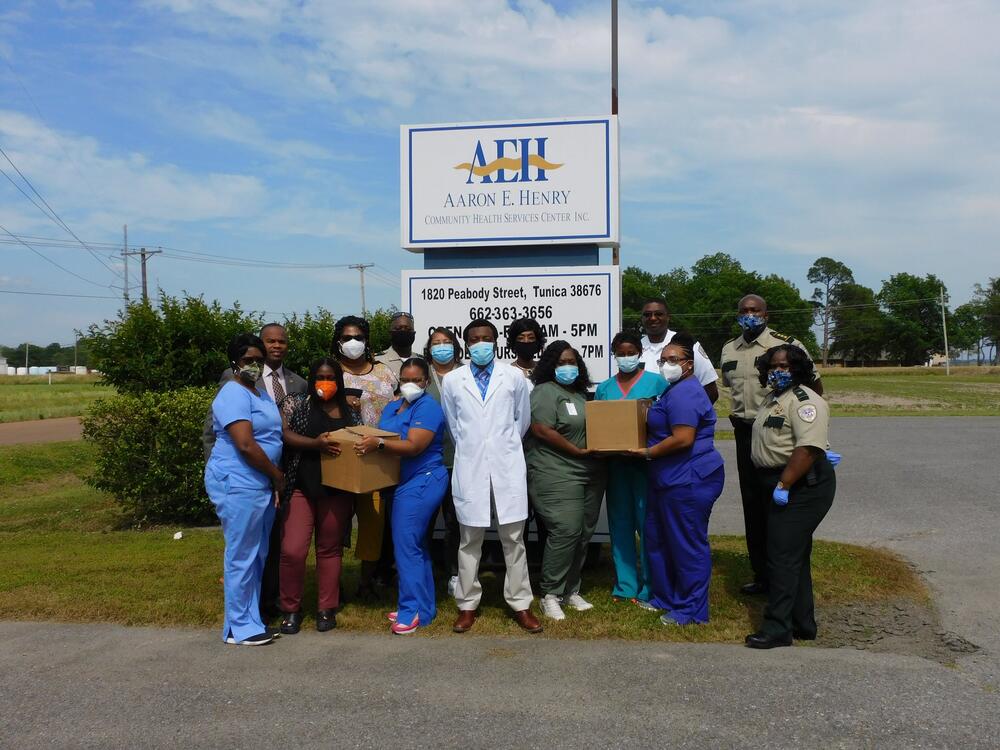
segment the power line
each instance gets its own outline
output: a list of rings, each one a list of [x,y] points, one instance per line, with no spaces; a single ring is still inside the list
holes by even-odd
[[[0,153],[14,169],[24,182],[45,206],[51,214],[42,211],[47,217],[54,221],[82,245],[101,265],[114,274],[121,276],[121,273],[114,269],[102,260],[93,249],[88,246],[65,222],[38,191],[27,177],[21,171],[1,146]],[[37,208],[42,209],[35,201],[25,194]],[[12,178],[4,172],[5,176],[13,183]],[[15,184],[24,195],[23,190]]]
[[[113,285],[105,285],[87,278],[63,266],[46,256],[31,245],[17,237],[0,224],[0,230],[16,240],[22,245],[27,248],[47,262],[65,272],[90,284],[103,288],[113,288]]]
[[[47,292],[40,292],[0,289],[0,293],[37,296],[65,297],[93,299],[111,299],[115,300],[120,299],[116,296],[104,295],[94,295],[67,293]]]

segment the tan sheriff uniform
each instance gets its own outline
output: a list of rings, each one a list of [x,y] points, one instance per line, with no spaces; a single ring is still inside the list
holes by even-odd
[[[757,362],[770,348],[785,344],[792,344],[804,349],[793,337],[778,333],[766,326],[755,340],[747,342],[742,334],[726,343],[723,348],[720,367],[723,386],[730,389],[732,405],[730,420],[733,425],[737,457],[737,464],[745,525],[745,532],[748,554],[756,584],[765,585],[767,581],[767,519],[772,503],[770,495],[761,490],[755,467],[751,459],[752,424],[769,391],[768,387],[760,385]]]
[[[763,614],[760,634],[789,644],[793,638],[814,639],[817,633],[811,575],[811,554],[813,533],[831,508],[836,490],[835,472],[825,455],[820,455],[805,475],[788,488],[787,505],[773,505],[768,518],[766,538],[768,601]],[[752,454],[762,494],[771,498],[795,447],[812,447],[825,451],[828,446],[829,410],[827,402],[808,387],[796,385],[777,395],[768,394],[753,424]]]
[[[770,469],[783,468],[788,462],[794,449],[798,447],[814,447],[824,451],[829,447],[829,408],[825,400],[806,386],[795,386],[775,396],[772,392],[768,394],[753,424],[751,455],[754,465],[759,468]]]
[[[730,389],[732,406],[731,413],[734,417],[749,421],[754,419],[768,391],[767,386],[761,386],[758,378],[757,361],[769,348],[785,344],[792,344],[805,351],[803,344],[790,336],[778,333],[766,326],[759,336],[751,342],[747,342],[742,334],[726,343],[723,347],[720,366],[723,385]]]

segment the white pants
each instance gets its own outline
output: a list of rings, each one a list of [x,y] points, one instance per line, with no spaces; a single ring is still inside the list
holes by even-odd
[[[504,588],[504,597],[508,605],[515,612],[528,609],[534,599],[530,584],[524,537],[525,520],[505,524],[496,524],[504,556],[506,568]],[[487,528],[460,525],[460,543],[458,553],[458,581],[455,594],[458,609],[464,611],[478,608],[482,595],[482,588],[478,576],[483,542]],[[496,521],[496,510],[491,487],[491,515]]]

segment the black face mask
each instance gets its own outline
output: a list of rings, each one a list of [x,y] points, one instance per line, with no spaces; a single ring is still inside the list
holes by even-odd
[[[535,341],[531,342],[525,342],[515,341],[510,343],[510,348],[514,351],[518,358],[530,360],[536,355],[540,348],[539,342]]]
[[[398,350],[403,349],[409,349],[415,341],[415,331],[400,330],[390,332],[391,343],[394,349]]]

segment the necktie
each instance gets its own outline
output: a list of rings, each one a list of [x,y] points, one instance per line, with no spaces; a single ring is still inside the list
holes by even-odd
[[[273,395],[275,404],[280,403],[285,396],[286,395],[277,372],[272,370],[271,374]]]

